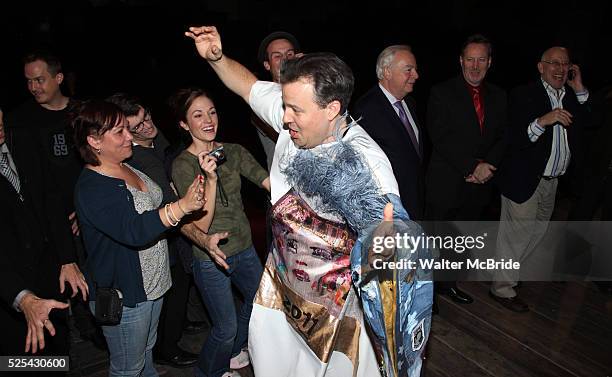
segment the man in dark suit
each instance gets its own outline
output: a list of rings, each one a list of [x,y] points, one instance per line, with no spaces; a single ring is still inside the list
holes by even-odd
[[[2,247],[0,258],[0,320],[4,332],[0,338],[0,355],[22,355],[29,351],[46,355],[68,355],[69,342],[66,318],[68,305],[61,293],[67,281],[75,296],[80,288],[84,300],[87,294],[87,287],[83,276],[74,263],[75,255],[70,225],[61,201],[61,195],[47,175],[51,172],[46,161],[37,149],[29,148],[30,140],[27,133],[20,130],[5,134],[0,110],[0,205],[2,209],[2,225],[0,229],[0,240]]]
[[[394,45],[386,48],[379,54],[376,66],[377,75],[379,82],[357,101],[354,111],[356,116],[363,118],[358,122],[378,144],[390,160],[395,177],[398,183],[402,204],[409,214],[412,220],[422,220],[424,208],[423,131],[417,119],[414,101],[406,95],[412,92],[418,76],[416,59],[409,46],[405,45]]]
[[[509,102],[509,144],[500,168],[501,214],[497,243],[498,257],[523,262],[536,247],[546,232],[554,208],[558,179],[570,169],[570,162],[574,165],[578,164],[581,152],[580,147],[582,130],[588,123],[587,101],[589,94],[583,84],[579,67],[571,63],[567,49],[562,47],[552,47],[545,51],[537,65],[541,79],[512,91]],[[528,306],[518,297],[515,288],[518,278],[518,271],[502,270],[496,272],[490,293],[495,300],[510,310],[517,312],[528,312]]]
[[[506,120],[506,93],[499,87],[484,81],[492,62],[492,47],[490,41],[482,35],[472,35],[463,44],[459,61],[462,74],[432,87],[428,107],[427,129],[432,143],[432,152],[426,179],[426,219],[436,221],[469,221],[482,220],[484,210],[490,199],[491,191],[491,181],[496,171],[503,152],[503,136]],[[446,277],[438,277],[442,280],[436,283],[437,292],[450,295],[458,303],[472,303],[472,298],[458,289],[455,281],[456,273]],[[449,259],[456,256],[445,254]]]

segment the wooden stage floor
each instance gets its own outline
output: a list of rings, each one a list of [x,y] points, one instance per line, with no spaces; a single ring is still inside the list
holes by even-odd
[[[520,289],[520,295],[530,305],[531,311],[527,313],[513,313],[502,307],[488,296],[488,285],[478,282],[460,283],[461,288],[473,296],[476,302],[469,305],[460,305],[441,295],[438,300],[440,313],[434,316],[423,375],[429,377],[483,376],[510,377],[548,376],[553,377],[577,376],[592,377],[612,376],[612,296],[601,292],[592,283],[580,282],[555,283],[525,282]],[[72,351],[72,369],[70,376],[94,376],[99,377],[107,375],[108,359],[106,353],[97,349],[90,343],[74,337]],[[207,334],[203,333],[196,335],[184,335],[180,344],[187,350],[197,352]],[[159,370],[161,376],[193,376],[192,369],[175,369],[160,365]],[[254,376],[249,367],[239,371],[244,376]]]

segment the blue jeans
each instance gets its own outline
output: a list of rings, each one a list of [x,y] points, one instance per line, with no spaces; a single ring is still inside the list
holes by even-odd
[[[101,326],[109,348],[110,358],[109,376],[120,376],[124,377],[133,376],[142,376],[146,377],[159,376],[153,364],[152,351],[156,341],[159,318],[163,302],[163,297],[156,300],[138,303],[135,307],[123,307],[122,318],[120,324],[113,326]],[[95,301],[90,301],[90,310],[95,314]]]
[[[252,245],[245,250],[227,258],[226,262],[231,267],[227,271],[210,260],[204,260],[194,259],[193,266],[194,281],[199,289],[203,300],[212,322],[212,329],[201,350],[195,370],[196,376],[218,377],[229,370],[230,358],[240,353],[242,347],[246,345],[248,336],[248,327],[254,299],[263,272],[262,265]],[[244,298],[244,302],[237,315],[232,292],[232,284],[237,288]]]

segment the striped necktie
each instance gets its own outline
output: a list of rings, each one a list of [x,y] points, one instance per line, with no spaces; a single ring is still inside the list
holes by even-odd
[[[19,178],[17,174],[11,167],[9,163],[8,153],[3,151],[0,155],[0,172],[11,184],[14,188],[17,193],[20,194],[20,183]]]

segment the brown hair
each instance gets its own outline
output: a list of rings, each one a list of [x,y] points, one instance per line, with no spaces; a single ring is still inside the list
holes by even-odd
[[[196,98],[201,97],[205,97],[209,99],[214,103],[214,101],[208,93],[204,89],[193,87],[188,88],[180,89],[168,100],[169,104],[173,111],[176,123],[182,122],[187,123],[187,116],[188,110],[191,106]]]
[[[94,136],[99,137],[114,127],[126,117],[118,106],[110,102],[98,100],[89,100],[77,103],[70,109],[71,119],[71,125],[74,131],[73,135],[75,144],[78,149],[82,159],[88,164],[95,166],[101,165],[99,159],[87,140],[87,136]]]

